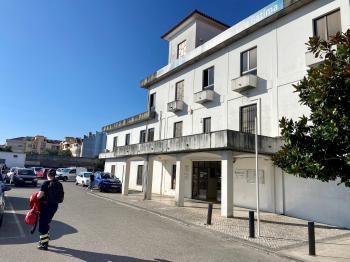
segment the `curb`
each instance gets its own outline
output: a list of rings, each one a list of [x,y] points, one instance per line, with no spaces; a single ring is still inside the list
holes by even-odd
[[[122,205],[128,207],[129,207],[162,217],[180,224],[187,226],[195,227],[197,229],[203,229],[211,233],[215,233],[227,241],[233,241],[238,243],[242,245],[251,247],[263,252],[274,255],[278,257],[294,261],[300,262],[304,262],[306,261],[285,254],[277,253],[281,251],[279,250],[276,251],[248,241],[243,239],[238,238],[212,229],[195,224],[167,215],[157,211],[146,208],[127,202],[110,198],[105,196],[101,196],[100,194],[93,192],[86,192],[87,194]]]

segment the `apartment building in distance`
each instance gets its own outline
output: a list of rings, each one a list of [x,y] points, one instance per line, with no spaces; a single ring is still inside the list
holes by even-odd
[[[73,137],[64,137],[63,141],[60,144],[60,150],[70,150],[72,154],[73,157],[80,157],[81,152],[82,140],[81,138]]]
[[[93,158],[98,157],[98,155],[104,151],[106,147],[106,143],[107,137],[105,133],[103,132],[97,132],[94,134],[90,131],[89,134],[84,136],[82,140],[82,143],[80,156],[82,157]]]
[[[119,177],[123,183],[123,194],[127,195],[129,189],[142,190],[146,199],[150,199],[152,193],[173,196],[178,206],[183,206],[185,198],[221,202],[221,215],[232,218],[234,206],[252,208],[256,207],[255,177],[254,133],[257,131],[259,140],[259,161],[260,205],[263,210],[350,228],[350,190],[336,182],[325,183],[314,180],[308,180],[284,173],[271,162],[271,155],[279,149],[280,143],[279,119],[284,116],[295,119],[309,112],[308,108],[299,104],[297,95],[292,87],[305,76],[308,68],[323,62],[309,53],[305,44],[312,35],[325,39],[339,31],[346,31],[350,26],[350,4],[348,0],[278,0],[233,26],[229,26],[199,11],[194,11],[162,36],[169,44],[168,64],[142,81],[140,86],[148,91],[147,111],[140,114],[103,127],[102,131],[107,133],[106,153],[100,153],[100,158],[105,160],[105,170]],[[259,121],[255,130],[255,117]]]
[[[34,153],[41,154],[44,149],[50,149],[59,150],[61,141],[59,140],[52,140],[40,135],[37,135],[33,137],[30,136],[13,138],[11,139],[6,139],[6,141],[5,145],[11,147],[12,151],[16,153]]]

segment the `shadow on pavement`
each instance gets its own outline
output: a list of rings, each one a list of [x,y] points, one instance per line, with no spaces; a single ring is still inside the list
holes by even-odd
[[[25,217],[25,214],[13,213],[6,212],[4,215],[3,224],[0,230],[0,245],[25,244],[30,243],[34,243],[38,242],[39,235],[38,230],[38,225],[34,234],[31,234],[32,226],[26,225],[24,221]],[[73,227],[65,223],[55,220],[55,216],[50,225],[50,239],[55,240],[60,238],[65,235],[77,233],[78,231]],[[7,201],[10,200],[11,204],[16,212],[29,210],[29,202],[28,198],[15,197],[7,196]]]
[[[9,201],[17,212],[18,211],[25,210],[23,211],[29,210],[29,198],[30,197],[26,198],[11,196],[6,196],[6,201]]]
[[[169,262],[171,261],[161,259],[149,260],[140,259],[131,257],[115,255],[111,254],[100,253],[80,250],[63,247],[54,246],[50,245],[49,250],[49,252],[52,252],[66,256],[71,257],[77,258],[87,262],[96,262],[94,261],[103,262],[115,261],[122,262],[144,262],[148,261],[149,262],[154,261],[165,262]]]
[[[4,219],[3,225],[0,230],[1,234],[0,235],[0,245],[26,244],[31,243],[37,243],[39,239],[38,225],[36,230],[33,235],[30,232],[33,226],[26,225],[24,221],[25,215],[21,214],[16,214],[20,225],[16,225],[16,221],[9,219],[13,219],[13,214],[6,213]],[[53,220],[50,225],[50,240],[55,240],[60,238],[63,236],[76,233],[79,231],[67,224],[63,223],[59,221]],[[18,227],[22,227],[24,235],[22,235]]]

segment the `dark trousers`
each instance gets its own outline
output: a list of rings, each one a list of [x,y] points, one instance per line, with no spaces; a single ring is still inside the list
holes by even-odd
[[[53,217],[57,210],[58,206],[59,205],[54,205],[42,204],[40,208],[39,225],[39,231],[41,235],[44,235],[48,233],[50,228],[50,226],[49,225],[52,220]]]

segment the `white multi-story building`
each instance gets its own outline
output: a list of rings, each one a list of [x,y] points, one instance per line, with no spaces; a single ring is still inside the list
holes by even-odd
[[[182,206],[185,198],[215,201],[221,202],[221,215],[228,217],[233,216],[233,206],[255,208],[256,203],[255,188],[255,160],[254,149],[255,117],[257,117],[257,131],[259,135],[259,161],[260,203],[262,210],[304,218],[339,226],[350,227],[350,190],[334,182],[327,183],[299,178],[285,173],[273,165],[270,156],[279,149],[280,141],[279,121],[283,116],[296,119],[303,114],[308,114],[308,108],[299,105],[293,86],[305,76],[308,68],[320,62],[309,53],[305,44],[311,36],[318,35],[322,38],[326,38],[338,31],[344,31],[350,28],[350,0],[313,0],[286,1],[278,0],[240,22],[230,27],[196,10],[161,37],[169,42],[169,64],[141,81],[141,87],[148,90],[148,107],[145,113],[102,127],[107,134],[106,152],[99,155],[106,160],[105,171],[111,172],[123,181],[123,194],[128,195],[128,189],[143,190],[146,199],[150,199],[152,193],[174,196],[178,206]]]

